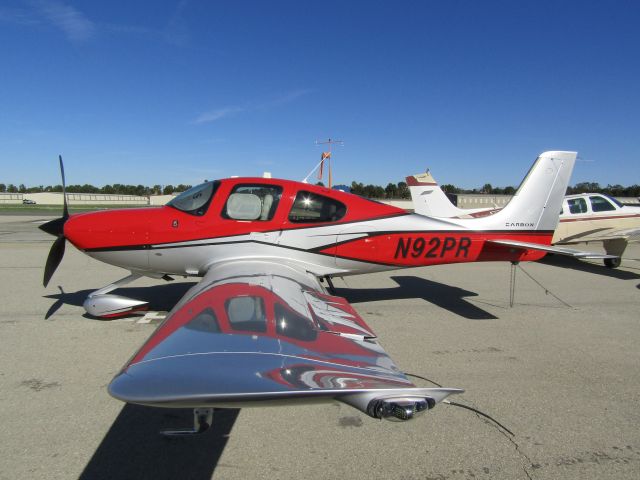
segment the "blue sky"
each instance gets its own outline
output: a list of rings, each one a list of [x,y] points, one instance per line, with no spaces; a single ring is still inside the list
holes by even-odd
[[[203,180],[271,171],[274,176],[301,180],[319,159],[321,149],[313,141],[333,137],[346,141],[334,154],[334,180],[338,183],[358,182],[384,184],[430,168],[437,180],[463,187],[517,185],[538,153],[547,150],[578,150],[580,158],[571,180],[629,185],[640,182],[640,4],[635,1],[500,1],[355,1],[323,2],[235,1],[74,2],[53,0],[7,1],[0,5],[0,182],[33,185],[58,183],[57,154],[63,154],[68,183],[194,184]]]

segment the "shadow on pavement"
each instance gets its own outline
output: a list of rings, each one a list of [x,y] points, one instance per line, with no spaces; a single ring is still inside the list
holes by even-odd
[[[150,305],[149,309],[157,311],[169,311],[183,297],[187,290],[196,284],[196,282],[179,282],[152,286],[142,287],[120,288],[111,292],[120,295],[148,302]],[[62,305],[82,306],[85,300],[94,290],[82,290],[70,293],[65,293],[62,287],[58,286],[60,294],[47,295],[44,297],[57,300],[49,309],[45,315],[45,319],[49,319]]]
[[[197,480],[210,479],[220,459],[240,410],[236,409],[215,410],[213,425],[210,430],[200,435],[175,438],[168,438],[158,434],[161,429],[190,427],[193,423],[192,410],[180,410],[153,408],[126,404],[114,422],[80,476],[80,480],[107,479],[152,479],[156,480],[186,478]]]
[[[428,302],[468,319],[479,320],[498,319],[494,315],[465,300],[465,297],[477,296],[477,293],[414,276],[392,276],[391,278],[400,286],[389,288],[354,289],[336,288],[336,294],[344,297],[352,303],[398,299],[421,298]]]
[[[450,311],[465,318],[477,320],[496,319],[494,315],[467,301],[463,297],[474,297],[479,294],[461,288],[440,283],[414,276],[391,276],[399,287],[363,289],[336,288],[336,293],[352,303],[358,303],[370,301],[398,299],[421,298],[433,304]],[[145,287],[120,288],[111,293],[149,302],[150,310],[161,311],[169,311],[196,282],[181,282]],[[86,298],[93,290],[81,290],[76,292],[66,293],[59,285],[60,293],[44,296],[56,300],[46,313],[45,319],[50,319],[62,305],[82,306]]]
[[[549,254],[537,262],[539,263],[556,267],[565,268],[601,275],[624,280],[636,279],[640,278],[640,274],[619,268],[615,269],[605,267],[602,263],[596,264],[570,257],[558,255],[549,255]],[[624,266],[624,257],[621,264]]]

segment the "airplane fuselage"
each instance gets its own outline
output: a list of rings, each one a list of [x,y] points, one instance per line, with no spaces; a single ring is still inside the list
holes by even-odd
[[[632,206],[623,206],[613,199],[601,194],[588,194],[568,195],[563,202],[563,210],[560,216],[559,224],[553,237],[553,243],[572,243],[579,242],[590,235],[598,233],[602,235],[612,231],[621,231],[640,227],[640,207]]]
[[[253,178],[249,179],[228,179],[219,182],[205,212],[196,215],[171,206],[131,209],[75,215],[65,224],[65,235],[76,247],[98,260],[150,276],[173,275],[202,276],[213,263],[252,258],[263,258],[298,264],[315,275],[348,275],[400,268],[452,263],[499,260],[515,261],[536,260],[544,256],[543,252],[510,249],[501,245],[487,244],[487,240],[507,237],[519,241],[549,244],[553,232],[535,230],[527,223],[514,218],[504,224],[504,229],[484,228],[485,219],[473,220],[472,228],[454,219],[436,219],[408,213],[401,209],[371,201],[349,194],[316,186],[282,180]],[[242,220],[228,217],[229,199],[233,192],[246,185],[258,190],[262,186],[280,189],[282,193],[275,209],[268,220]],[[300,195],[310,194],[315,199],[328,199],[344,206],[342,217],[323,221],[307,221],[294,214]]]

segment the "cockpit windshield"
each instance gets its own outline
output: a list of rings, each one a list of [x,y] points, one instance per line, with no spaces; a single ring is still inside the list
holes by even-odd
[[[609,195],[607,195],[603,194],[603,196],[614,203],[619,207],[624,207],[624,204],[619,201],[615,198]]]
[[[167,205],[189,214],[197,216],[201,216],[205,214],[208,208],[212,198],[220,183],[221,182],[216,181],[204,183],[191,188],[182,193],[167,203]]]

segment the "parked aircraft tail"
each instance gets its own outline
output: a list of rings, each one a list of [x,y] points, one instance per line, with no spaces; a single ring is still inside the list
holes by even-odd
[[[459,209],[450,202],[429,172],[406,178],[410,189],[416,214],[434,217],[446,218],[453,223],[477,230],[505,232],[504,238],[487,239],[486,243],[518,250],[535,250],[578,258],[601,259],[616,261],[622,252],[608,252],[604,254],[551,246],[552,234],[558,225],[561,206],[577,156],[576,152],[551,151],[543,153],[537,158],[512,199],[503,209],[496,208],[474,209]],[[528,238],[533,241],[510,235],[510,231],[528,234],[534,230],[544,234]]]
[[[414,210],[415,213],[429,217],[456,218],[471,218],[489,215],[494,213],[500,209],[496,207],[469,209],[462,209],[455,206],[443,191],[429,171],[425,173],[416,174],[405,178],[410,191]]]
[[[508,235],[503,238],[487,240],[487,243],[523,250],[537,250],[576,258],[607,259],[617,259],[615,255],[581,251],[549,245],[552,232],[556,229],[563,200],[577,156],[577,152],[549,151],[541,154],[536,160],[511,201],[503,209],[491,216],[473,220],[475,227],[490,230],[513,231],[536,231],[549,233],[532,242],[513,238]]]
[[[406,177],[406,181],[409,188],[415,213],[422,215],[436,217],[455,217],[465,213],[453,205],[428,170],[426,173],[413,175]]]
[[[491,216],[473,220],[484,228],[492,230],[527,230],[554,231],[557,226],[562,203],[575,163],[577,153],[564,151],[549,151],[543,153],[537,158],[512,199],[503,209]]]

